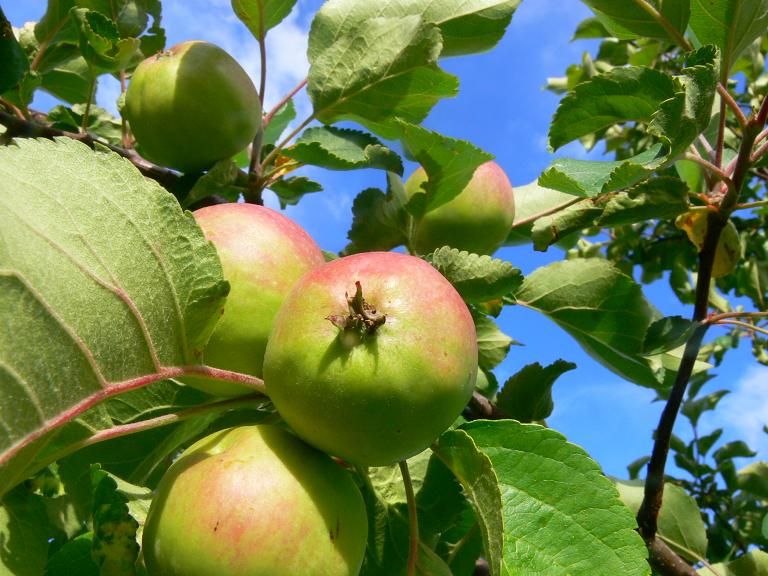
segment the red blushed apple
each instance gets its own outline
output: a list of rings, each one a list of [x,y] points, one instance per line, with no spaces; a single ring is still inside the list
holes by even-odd
[[[194,212],[194,217],[208,239],[216,246],[222,265],[224,276],[230,283],[230,292],[224,305],[223,313],[204,351],[203,360],[206,365],[261,377],[264,353],[273,321],[281,304],[296,281],[306,272],[324,264],[322,252],[312,238],[298,225],[278,212],[258,205],[229,203],[202,208]],[[247,393],[248,389],[237,384],[187,376],[183,381],[212,394],[227,396]]]
[[[264,366],[264,377],[268,394],[284,420],[308,443],[353,462],[366,465],[388,465],[420,452],[453,423],[471,396],[477,372],[477,344],[474,324],[467,307],[450,283],[435,269],[419,258],[397,253],[363,253],[335,260],[309,272],[296,284],[281,307],[268,342]]]
[[[513,189],[504,171],[494,162],[486,162],[478,167],[469,183],[460,194],[445,204],[425,214],[415,222],[414,232],[411,241],[411,248],[420,254],[427,254],[445,245],[478,254],[492,254],[501,246],[509,234],[514,218],[515,210]],[[406,182],[405,187],[409,197],[419,192],[423,192],[421,185],[428,180],[424,168],[418,168]]]
[[[178,44],[143,61],[134,71],[126,95],[124,112],[143,154],[152,161],[186,172],[197,172],[208,168],[217,161],[233,156],[245,148],[253,139],[261,126],[261,107],[258,93],[248,75],[232,57],[219,47],[203,41],[189,41]]]
[[[350,474],[324,454],[310,447],[288,432],[274,426],[248,426],[219,431],[195,443],[174,463],[159,484],[148,515],[143,535],[143,554],[150,576],[274,576],[278,574],[310,576],[354,576],[359,573],[367,541],[367,520],[363,499]]]

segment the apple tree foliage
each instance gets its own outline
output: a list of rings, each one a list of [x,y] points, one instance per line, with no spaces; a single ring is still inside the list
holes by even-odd
[[[768,73],[768,0],[582,0],[595,13],[575,31],[575,39],[596,39],[599,48],[547,85],[563,96],[548,133],[552,150],[574,141],[609,152],[609,160],[556,159],[530,184],[515,187],[516,217],[506,243],[565,248],[565,258],[523,276],[513,263],[443,247],[424,257],[453,284],[473,312],[481,373],[475,394],[461,417],[408,465],[415,494],[411,500],[396,467],[350,470],[363,494],[370,525],[364,576],[506,574],[569,575],[768,574],[767,463],[758,460],[739,470],[733,460],[756,455],[745,442],[718,443],[723,430],[702,429],[699,416],[714,409],[727,390],[701,393],[712,369],[737,345],[751,345],[756,361],[768,365],[768,198]],[[504,34],[521,0],[329,0],[316,12],[309,35],[307,92],[313,105],[310,117],[297,119],[291,93],[266,116],[250,150],[217,163],[204,173],[181,174],[137,156],[127,124],[92,103],[99,76],[114,75],[125,86],[138,63],[166,46],[160,0],[51,0],[37,22],[14,29],[0,10],[0,531],[0,575],[145,574],[138,543],[153,491],[175,454],[204,435],[233,425],[280,421],[258,378],[205,367],[198,361],[229,290],[216,253],[185,208],[240,199],[258,203],[268,188],[287,206],[322,186],[295,172],[308,165],[334,170],[380,169],[384,186],[361,191],[354,200],[346,254],[408,246],[413,221],[455,198],[490,154],[467,142],[419,126],[437,102],[458,92],[458,80],[441,67],[441,60],[491,50]],[[551,388],[560,375],[576,367],[564,359],[545,367],[533,360],[503,384],[492,373],[514,342],[493,321],[504,306],[525,306],[552,320],[599,362],[631,384],[652,388],[666,405],[648,456],[628,465],[628,479],[608,479],[587,453],[544,424],[553,409]],[[296,0],[232,0],[232,9],[259,42],[288,15]],[[191,374],[230,380],[254,388],[252,395],[220,400],[174,380]],[[680,302],[680,315],[665,317],[643,296],[643,285],[667,281]],[[429,178],[422,191],[408,198],[403,187],[403,162],[398,149],[423,165]],[[38,89],[61,101],[46,113],[29,108]],[[671,431],[678,414],[693,428],[693,441],[685,442]],[[664,476],[668,451],[684,475]],[[409,506],[417,512],[418,532],[409,523]],[[415,552],[416,566],[406,567],[410,549]]]

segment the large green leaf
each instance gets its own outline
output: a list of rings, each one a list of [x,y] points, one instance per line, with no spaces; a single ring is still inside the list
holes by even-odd
[[[231,4],[234,11],[238,17],[248,28],[257,39],[261,39],[265,38],[268,31],[278,25],[283,19],[289,15],[293,7],[296,3],[296,0],[232,0]]]
[[[174,372],[168,369],[197,363],[228,290],[214,247],[206,241],[190,214],[184,214],[173,196],[138,172],[129,162],[111,153],[96,153],[76,141],[21,140],[17,145],[0,149],[0,398],[0,461],[3,479],[24,468],[39,447],[28,444],[105,398]]]
[[[726,78],[737,58],[754,40],[764,34],[768,25],[768,0],[691,0],[691,8],[690,27],[701,44],[713,44],[719,47],[722,54],[722,76]]]
[[[681,487],[667,482],[664,489],[663,503],[658,519],[658,534],[677,554],[694,564],[706,558],[707,544],[706,528],[702,519],[700,510],[694,499]],[[620,480],[616,479],[615,482],[622,500],[635,515],[638,511],[644,496],[644,482],[636,480]]]
[[[397,131],[387,126],[396,116],[418,124],[439,100],[457,94],[458,80],[438,67],[437,60],[443,47],[438,26],[424,22],[418,15],[383,9],[396,3],[391,0],[380,2],[357,2],[349,0],[330,0],[315,15],[309,35],[308,55],[309,59],[308,92],[313,104],[315,116],[326,124],[345,119],[356,120],[381,135],[390,138],[397,135]],[[380,9],[387,15],[378,15]]]
[[[645,298],[639,285],[606,260],[595,258],[560,261],[538,269],[526,277],[520,290],[516,295],[518,304],[540,311],[570,333],[593,358],[622,377],[645,386],[658,387],[661,380],[651,361],[642,356],[644,337],[649,325],[661,315]]]
[[[448,432],[442,436],[436,449],[439,456],[445,451],[443,444],[451,440],[450,466],[461,481],[480,518],[489,518],[480,525],[489,529],[489,542],[503,541],[502,570],[492,568],[492,574],[535,574],[543,576],[592,576],[598,566],[600,574],[645,575],[650,574],[643,541],[635,531],[636,524],[633,515],[621,502],[613,485],[601,472],[599,467],[581,448],[569,443],[558,432],[539,426],[504,420],[500,421],[476,421],[464,425],[463,430]],[[479,454],[490,462],[491,470],[478,465]],[[495,557],[496,548],[488,556]]]
[[[586,82],[577,85],[561,102],[549,130],[549,145],[554,150],[569,142],[620,122],[637,121],[648,122],[663,101],[673,97],[675,89],[672,77],[653,69],[641,67],[613,68],[609,73],[599,75]]]
[[[661,17],[680,37],[685,32],[691,12],[690,0],[647,0],[647,4],[651,7],[656,14],[644,8],[641,3],[633,0],[584,0],[585,4],[592,8],[600,22],[614,35],[620,38],[635,38],[639,36],[645,36],[670,40],[676,37],[661,23]]]

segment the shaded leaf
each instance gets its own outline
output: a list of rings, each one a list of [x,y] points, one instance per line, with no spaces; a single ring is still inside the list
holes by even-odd
[[[511,345],[518,343],[500,330],[496,322],[484,314],[472,310],[472,314],[475,325],[477,335],[478,353],[478,363],[479,367],[485,370],[491,370],[500,364],[508,354]]]
[[[268,31],[276,26],[289,15],[293,7],[296,3],[296,0],[232,0],[231,5],[235,13],[257,39],[264,39]]]
[[[707,566],[698,570],[699,574],[703,576],[711,576],[713,569],[718,576],[768,576],[768,553],[761,550],[753,550],[728,563],[721,563],[713,564],[711,571]]]
[[[143,383],[136,378],[161,375],[166,368],[195,364],[218,317],[219,309],[228,290],[214,247],[206,241],[190,214],[184,215],[175,198],[154,182],[143,177],[133,165],[112,153],[96,153],[80,142],[67,140],[21,140],[17,145],[0,148],[0,275],[0,365],[0,461],[3,465],[1,493],[30,462],[37,447],[29,443],[78,415],[97,401]]]
[[[523,422],[530,422],[543,420],[550,416],[554,407],[552,396],[552,388],[556,380],[564,373],[576,368],[576,364],[562,360],[558,360],[548,366],[543,367],[537,362],[526,366],[508,379],[504,384],[496,400],[496,405],[508,417]]]
[[[39,576],[43,572],[48,554],[49,539],[53,536],[42,497],[31,493],[25,487],[21,486],[6,494],[0,503],[0,573],[10,576]]]
[[[745,491],[764,500],[768,500],[768,462],[764,461],[757,461],[743,468],[738,471],[738,481],[740,489]]]
[[[750,458],[757,455],[744,441],[733,441],[723,445],[719,449],[714,452],[713,456],[716,462],[720,464],[725,461],[735,458]]]
[[[128,68],[132,61],[136,62],[142,59],[139,40],[131,37],[122,38],[114,22],[100,12],[81,8],[73,8],[72,15],[78,25],[78,30],[80,37],[80,48],[83,55],[90,65],[103,72],[116,72],[122,69]]]
[[[658,177],[639,184],[631,189],[617,193],[609,199],[596,223],[601,226],[612,226],[630,224],[652,219],[668,219],[673,218],[689,209],[688,194],[688,187],[680,179],[665,177]]]
[[[381,190],[374,188],[365,189],[356,196],[352,208],[353,219],[348,235],[350,242],[344,249],[344,254],[351,254],[370,251],[387,251],[398,246],[407,244],[410,218],[405,209],[406,195],[402,180],[395,174],[387,173],[387,179],[388,185],[386,194]]]
[[[714,410],[721,399],[730,392],[727,390],[721,390],[701,397],[686,400],[683,404],[681,411],[691,422],[691,426],[696,426],[701,415],[705,412]]]
[[[208,197],[218,195],[232,202],[237,201],[240,195],[246,190],[247,176],[241,172],[236,163],[229,158],[215,163],[207,172],[197,179],[188,194],[182,201],[182,206],[187,208]]]
[[[409,212],[417,217],[448,202],[460,194],[471,180],[477,167],[494,157],[466,141],[452,138],[403,121],[398,121],[397,125],[400,130],[399,137],[408,151],[423,167],[428,177],[428,181],[422,185],[423,193],[417,193],[410,197],[407,206]]]
[[[449,430],[441,435],[433,446],[433,451],[460,482],[467,498],[471,502],[478,520],[483,541],[484,556],[490,565],[490,574],[501,574],[504,545],[504,521],[502,515],[502,494],[500,490],[499,481],[495,473],[489,457],[479,450],[472,438],[464,430]]]
[[[464,425],[464,430],[472,439],[477,448],[489,458],[498,481],[502,504],[504,552],[503,559],[505,572],[495,573],[526,574],[545,574],[555,576],[593,576],[597,565],[604,574],[648,575],[650,570],[645,558],[647,551],[636,530],[635,518],[619,499],[613,483],[603,475],[598,465],[579,447],[569,443],[558,432],[536,425],[519,423],[511,420],[485,421],[478,420]],[[486,500],[483,505],[495,504]]]
[[[50,558],[47,563],[44,576],[71,576],[75,574],[78,576],[100,576],[100,572],[98,567],[94,562],[91,556],[93,533],[87,532],[67,542],[54,554]]]
[[[424,258],[446,277],[466,302],[480,303],[499,298],[509,295],[519,287],[523,279],[522,274],[518,268],[513,267],[511,263],[485,255],[481,256],[445,246],[439,249]]]
[[[0,94],[8,90],[17,85],[20,80],[29,68],[29,63],[26,55],[20,46],[14,34],[13,29],[0,7],[0,60],[3,64],[0,67]]]
[[[679,316],[671,316],[662,318],[652,323],[649,327],[646,333],[643,345],[643,353],[646,355],[653,355],[668,351],[683,345],[688,340],[699,325],[700,324],[691,321]]]
[[[398,154],[385,146],[374,136],[360,131],[329,126],[312,127],[305,130],[295,144],[282,151],[283,155],[305,164],[313,165],[335,170],[350,170],[364,168],[377,168],[402,175],[403,171],[402,161]]]
[[[593,258],[557,262],[538,269],[526,277],[520,290],[516,295],[519,304],[542,312],[572,335],[587,353],[608,368],[626,379],[647,387],[659,387],[660,378],[650,361],[641,356],[644,336],[648,328],[660,315],[643,296],[640,286],[610,263],[602,259]]]
[[[739,56],[754,40],[764,34],[768,24],[768,0],[690,0],[691,6],[690,27],[701,44],[713,44],[719,47],[723,58],[723,76],[726,77]]]
[[[288,205],[296,205],[305,194],[322,191],[322,186],[317,182],[303,176],[297,177],[282,178],[271,183],[269,187],[278,197],[281,207],[284,208]]]
[[[700,510],[694,499],[680,486],[667,482],[664,488],[664,497],[658,520],[658,532],[661,538],[679,555],[691,563],[695,563],[706,557],[707,547],[707,539],[706,528],[702,519]],[[614,479],[622,500],[635,515],[638,511],[644,496],[644,482],[637,480],[633,481]]]
[[[627,39],[643,37],[659,38],[669,40],[675,40],[674,36],[652,15],[637,3],[633,2],[628,3],[623,0],[583,0],[593,10],[600,21],[615,37]],[[663,17],[680,36],[684,35],[690,16],[690,0],[677,0],[673,1],[655,0],[649,0],[648,4],[660,12]]]

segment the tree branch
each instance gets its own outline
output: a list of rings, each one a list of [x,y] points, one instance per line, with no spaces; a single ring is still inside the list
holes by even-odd
[[[75,133],[57,129],[35,122],[21,119],[0,109],[0,124],[6,126],[11,133],[12,137],[31,138],[41,137],[51,139],[58,137],[67,137],[82,142],[93,149],[97,144],[105,147],[127,159],[132,163],[147,177],[156,181],[168,189],[173,189],[182,178],[178,173],[150,162],[141,157],[134,151],[114,146],[87,133]]]
[[[277,112],[307,84],[307,78],[305,78],[287,94],[266,114],[264,120],[264,124],[266,125],[270,122]]]
[[[698,572],[678,555],[664,542],[658,536],[648,545],[649,553],[649,562],[655,571],[665,575],[680,576],[699,576]]]

